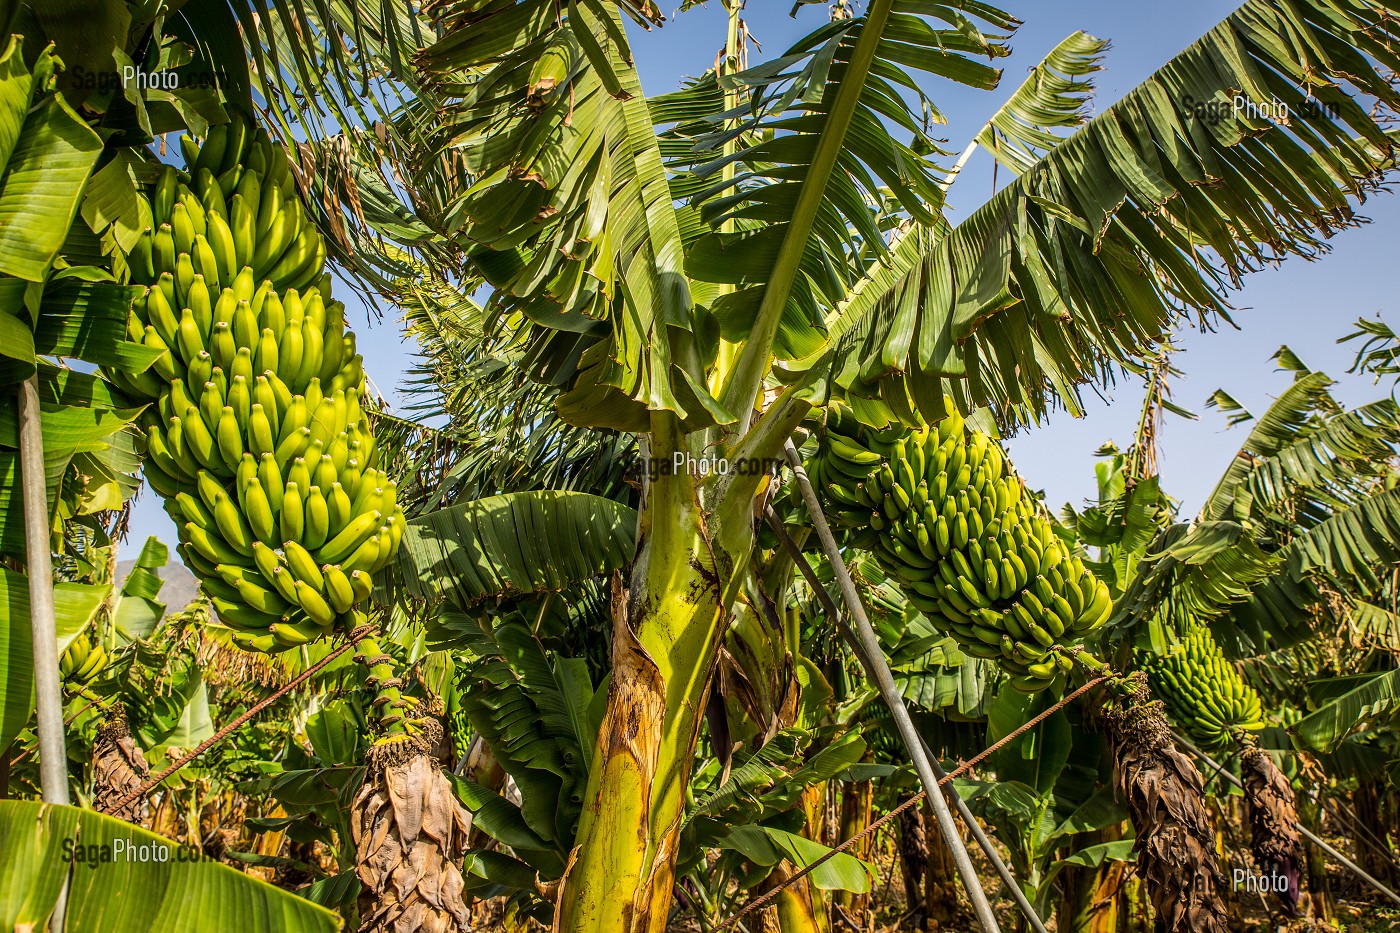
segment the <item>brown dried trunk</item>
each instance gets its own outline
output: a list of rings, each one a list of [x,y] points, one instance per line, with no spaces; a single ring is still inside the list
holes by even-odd
[[[1228,918],[1224,902],[1225,882],[1216,864],[1213,830],[1203,804],[1203,783],[1193,764],[1174,747],[1161,702],[1151,700],[1144,675],[1134,674],[1134,692],[1125,704],[1106,711],[1105,721],[1114,756],[1115,780],[1136,831],[1137,870],[1145,880],[1159,923],[1165,933],[1228,933]]]
[[[456,864],[462,856],[469,827],[467,813],[454,796],[449,781],[429,752],[440,741],[440,727],[430,719],[418,736],[399,736],[377,743],[369,752],[366,782],[353,803],[352,831],[357,851],[357,874],[363,886],[359,899],[360,933],[452,933],[469,929],[468,911],[463,899],[464,880]]]
[[[93,808],[97,811],[137,825],[141,825],[149,813],[149,803],[144,794],[123,805],[122,801],[141,787],[149,779],[150,769],[143,752],[132,737],[124,710],[116,708],[99,728],[92,748],[91,767],[93,782]]]
[[[853,838],[869,826],[872,818],[872,789],[869,781],[842,783],[842,804],[840,821],[842,841]],[[835,902],[854,917],[863,917],[867,906],[868,897],[848,891],[837,891],[835,897]],[[864,837],[849,850],[849,854],[864,861],[869,859],[874,834]]]
[[[901,813],[898,819],[898,840],[900,864],[905,894],[906,911],[922,913],[922,889],[929,856],[924,823],[919,807],[913,806]]]
[[[924,889],[925,920],[932,929],[952,928],[958,918],[959,912],[957,871],[953,855],[941,833],[931,831],[926,833],[928,855]],[[923,819],[926,826],[935,828],[938,824],[926,800],[923,805]]]
[[[1097,867],[1071,868],[1061,872],[1059,886],[1064,893],[1057,907],[1057,929],[1082,933],[1117,933],[1121,906],[1119,894],[1124,879],[1126,864],[1118,861],[1109,861]],[[1076,837],[1075,848],[1122,839],[1122,831],[1115,826],[1104,830]]]
[[[1304,854],[1297,826],[1297,814],[1294,795],[1288,781],[1269,756],[1256,746],[1250,745],[1241,755],[1241,766],[1251,832],[1251,845],[1255,861],[1260,872],[1270,876],[1281,875],[1286,879],[1287,889],[1275,894],[1289,917],[1297,917],[1300,892],[1301,868]]]

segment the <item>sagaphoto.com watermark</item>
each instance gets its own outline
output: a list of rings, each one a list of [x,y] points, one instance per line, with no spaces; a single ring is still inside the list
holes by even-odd
[[[1266,120],[1281,125],[1286,125],[1296,118],[1321,118],[1336,119],[1340,112],[1338,105],[1311,98],[1292,104],[1275,98],[1265,101],[1257,101],[1241,92],[1230,96],[1219,96],[1208,99],[1198,99],[1190,95],[1185,96],[1180,100],[1186,112],[1196,119],[1213,126],[1227,119],[1245,118]]]
[[[115,838],[105,842],[81,842],[76,836],[63,839],[61,847],[61,859],[69,865],[86,867],[95,870],[103,865],[132,864],[192,863],[205,860],[207,856],[197,850],[181,844],[170,844],[157,840],[141,840],[129,838]]]
[[[729,475],[756,476],[775,472],[785,461],[778,458],[753,457],[747,458],[697,457],[685,452],[675,452],[670,458],[643,458],[642,469],[650,480],[654,481],[664,476],[687,474],[697,477],[724,476]]]

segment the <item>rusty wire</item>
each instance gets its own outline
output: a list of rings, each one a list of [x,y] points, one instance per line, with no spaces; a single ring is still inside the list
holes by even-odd
[[[308,680],[334,660],[355,646],[361,640],[374,632],[373,626],[363,625],[351,632],[346,642],[292,680],[253,706],[184,756],[117,803],[114,808],[119,809],[148,793],[173,774],[191,762],[279,699]]]

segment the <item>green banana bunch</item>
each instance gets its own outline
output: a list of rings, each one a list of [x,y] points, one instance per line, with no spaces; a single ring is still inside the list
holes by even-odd
[[[967,426],[949,398],[946,415],[938,424],[912,429],[899,426],[873,431],[858,423],[849,409],[839,402],[828,407],[824,435],[807,470],[829,503],[833,520],[856,531],[856,544],[871,547],[884,568],[898,581],[910,602],[975,656],[997,661],[1011,676],[1012,685],[1025,692],[1039,691],[1063,680],[1075,663],[1065,648],[1108,620],[1112,607],[1109,591],[1057,537],[1050,522],[1041,517],[996,440]]]
[[[93,641],[87,631],[83,631],[72,641],[59,660],[59,668],[64,683],[74,690],[80,690],[93,682],[107,666],[108,660],[107,654],[101,645]]]
[[[1167,655],[1146,657],[1141,660],[1153,691],[1164,700],[1171,718],[1184,728],[1196,743],[1205,748],[1217,748],[1229,744],[1237,731],[1258,731],[1266,725],[1261,700],[1257,692],[1242,679],[1235,668],[1220,650],[1208,628],[1201,626],[1185,637]]]
[[[243,268],[249,268],[256,283],[271,281],[275,290],[304,289],[323,281],[326,245],[302,204],[285,150],[237,113],[229,123],[211,126],[202,146],[187,134],[180,141],[189,175],[167,166],[155,185],[151,201],[153,228],[145,230],[128,257],[132,283],[155,284],[165,272],[171,273],[180,298],[198,274],[211,295],[230,285]],[[173,308],[190,307],[185,301],[171,301]]]
[[[147,444],[145,474],[179,527],[181,553],[240,647],[271,652],[303,644],[352,622],[353,607],[372,592],[371,576],[395,554],[406,522],[393,484],[379,467],[379,453],[363,406],[365,387],[363,364],[340,302],[330,299],[323,240],[303,211],[285,155],[263,132],[240,119],[212,128],[204,144],[182,138],[189,176],[167,167],[151,194],[154,223],[129,258],[133,282],[147,286],[133,304],[128,324],[132,338],[162,350],[161,358],[139,381],[109,373],[127,391],[156,400],[143,417]]]

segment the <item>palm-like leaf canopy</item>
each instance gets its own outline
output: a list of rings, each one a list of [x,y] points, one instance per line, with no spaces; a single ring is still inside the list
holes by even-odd
[[[1145,622],[1153,644],[1203,623],[1210,623],[1221,646],[1235,655],[1256,654],[1298,643],[1323,625],[1342,626],[1352,604],[1375,596],[1387,582],[1384,569],[1400,560],[1400,493],[1385,482],[1400,443],[1400,405],[1389,398],[1347,410],[1332,394],[1330,377],[1308,369],[1287,346],[1274,356],[1296,379],[1257,419],[1222,391],[1215,392],[1212,403],[1231,413],[1232,424],[1252,423],[1248,435],[1193,522],[1173,521],[1171,505],[1159,496],[1156,476],[1101,481],[1102,503],[1074,517],[1074,526],[1084,543],[1100,547],[1105,569],[1123,590],[1115,609],[1115,624],[1133,628]],[[1113,460],[1120,471],[1125,458]]]
[[[932,415],[945,391],[967,404],[1041,408],[1044,390],[1075,408],[1074,385],[1107,377],[1106,363],[1131,361],[1180,319],[1226,313],[1225,290],[1240,274],[1276,257],[1316,252],[1321,237],[1352,221],[1352,198],[1363,196],[1396,149],[1355,97],[1368,94],[1393,107],[1396,94],[1360,49],[1391,69],[1397,65],[1393,11],[1388,3],[1280,3],[1252,0],[1034,165],[954,230],[913,227],[853,290],[830,324],[837,345],[793,366],[795,371],[828,376],[830,390],[881,400],[898,413],[917,407]],[[1237,95],[1260,104],[1282,101],[1293,115],[1285,126],[1230,108]]]
[[[1050,402],[1077,408],[1077,385],[1108,380],[1180,323],[1228,313],[1227,292],[1241,274],[1282,256],[1315,254],[1323,238],[1353,222],[1355,205],[1393,162],[1395,147],[1365,106],[1398,101],[1383,72],[1397,67],[1395,4],[1389,0],[1253,0],[1075,133],[1103,43],[1079,34],[1062,43],[975,139],[1018,177],[955,228],[942,221],[936,146],[908,101],[912,96],[935,120],[941,80],[991,88],[1013,18],[981,3],[874,2],[868,15],[825,24],[776,59],[733,74],[709,73],[675,94],[647,99],[637,79],[621,15],[656,22],[650,4],[519,2],[437,4],[419,42],[408,23],[359,49],[398,82],[374,100],[393,116],[372,133],[346,132],[350,155],[396,181],[375,191],[405,198],[412,211],[348,219],[370,233],[457,258],[465,277],[491,284],[492,322],[529,335],[518,365],[534,378],[568,388],[560,411],[576,423],[644,431],[646,410],[674,410],[690,427],[742,418],[771,353],[788,358],[779,375],[814,400],[847,395],[870,420],[936,413],[946,392],[968,408],[989,404],[1013,419],[1035,416]],[[719,336],[754,346],[732,371],[712,371]],[[1290,114],[1276,123],[1233,103],[1237,99]]]

